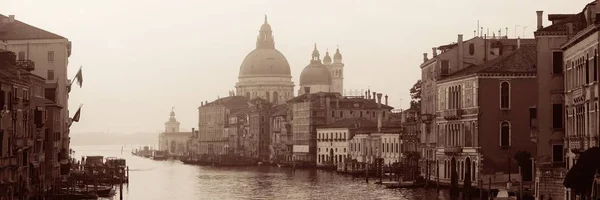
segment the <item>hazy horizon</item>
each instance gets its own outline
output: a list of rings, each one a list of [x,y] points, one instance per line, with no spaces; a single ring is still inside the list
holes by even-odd
[[[84,88],[74,87],[69,96],[71,117],[80,103],[84,104],[80,121],[71,127],[71,134],[112,132],[116,133],[161,132],[173,105],[183,132],[197,126],[199,102],[215,100],[218,96],[223,97],[234,88],[242,61],[255,46],[256,36],[266,13],[275,38],[275,47],[283,53],[290,64],[296,92],[300,73],[308,63],[315,42],[323,57],[327,48],[332,54],[338,44],[345,63],[344,88],[349,89],[370,89],[390,96],[390,105],[397,108],[408,108],[410,99],[408,89],[422,76],[419,67],[425,52],[431,58],[433,47],[456,42],[457,34],[463,34],[466,39],[472,38],[478,19],[485,32],[497,33],[500,28],[503,36],[507,27],[509,37],[532,38],[536,25],[536,10],[544,10],[544,26],[548,26],[547,13],[578,13],[590,0],[477,1],[473,0],[437,1],[357,1],[332,0],[328,1],[245,1],[241,0],[207,1],[180,1],[176,2],[135,0],[129,1],[79,1],[73,0],[39,1],[28,0],[18,1],[0,0],[0,15],[15,15],[18,20],[63,36],[73,42],[73,52],[69,59],[69,78],[73,78],[79,66],[83,66]]]

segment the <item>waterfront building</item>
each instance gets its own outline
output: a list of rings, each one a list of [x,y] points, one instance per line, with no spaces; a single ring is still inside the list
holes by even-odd
[[[449,184],[453,178],[462,182],[466,177],[470,177],[474,183],[490,180],[494,183],[493,187],[505,187],[508,181],[519,181],[517,162],[512,161],[516,152],[523,151],[535,156],[535,149],[527,134],[521,134],[529,131],[528,115],[530,107],[535,105],[536,101],[530,95],[536,93],[536,47],[532,45],[520,45],[519,39],[515,50],[483,64],[470,66],[435,81],[438,90],[437,113],[435,123],[435,128],[438,133],[436,151],[437,181],[443,184]],[[530,169],[523,169],[524,173],[533,171]],[[456,172],[457,177],[453,177],[452,172]]]
[[[376,131],[376,123],[365,118],[346,118],[327,125],[317,128],[317,167],[332,166],[336,166],[340,163],[345,162],[346,158],[350,158],[350,139],[352,139],[355,134],[364,134]]]
[[[547,27],[543,27],[543,11],[537,11],[537,29],[534,34],[537,42],[537,73],[538,101],[536,107],[532,109],[532,117],[531,136],[537,145],[537,155],[535,159],[536,198],[566,199],[570,196],[562,184],[566,172],[565,145],[565,127],[565,119],[567,119],[567,134],[573,137],[573,145],[577,145],[576,141],[586,137],[582,135],[590,136],[588,128],[592,125],[589,113],[594,111],[595,102],[589,98],[594,98],[594,93],[587,93],[594,91],[593,78],[589,70],[593,70],[589,64],[589,59],[593,60],[595,47],[592,37],[588,37],[595,25],[596,14],[595,1],[584,7],[582,12],[575,14],[549,14],[548,19],[553,23]],[[575,157],[572,152],[567,152],[570,162]],[[586,138],[591,142],[591,137]],[[575,136],[579,133],[583,136]],[[579,34],[582,30],[586,31]]]
[[[400,144],[402,144],[402,148],[400,149],[400,153],[405,154],[412,153],[422,155],[426,151],[422,151],[420,143],[421,132],[420,119],[420,111],[415,109],[408,109],[401,112],[402,116],[401,122],[402,130],[400,137]]]
[[[214,156],[226,154],[228,152],[229,136],[225,131],[226,126],[228,125],[230,114],[246,108],[248,107],[248,100],[243,96],[229,96],[227,97],[223,97],[211,102],[200,103],[202,104],[198,109],[199,114],[198,135],[196,144],[198,149],[196,153],[200,155],[210,156]]]
[[[180,122],[176,119],[174,110],[171,110],[169,120],[165,124],[165,131],[159,134],[158,141],[158,151],[166,151],[170,155],[181,155],[189,150],[188,141],[192,136],[194,131],[192,128],[192,132],[180,132]]]
[[[327,52],[324,58],[324,63],[321,62],[320,55],[315,44],[311,59],[310,64],[305,67],[302,72],[300,78],[300,88],[297,95],[303,94],[306,90],[303,88],[310,88],[310,92],[314,93],[325,92],[330,92],[342,94],[343,92],[343,69],[344,65],[342,62],[342,57],[338,48],[334,57],[334,61],[335,62],[331,63],[331,58]]]
[[[270,161],[273,163],[284,163],[292,161],[293,135],[291,129],[290,117],[288,104],[282,104],[274,107],[271,116],[271,131],[270,135],[271,139],[270,148]]]
[[[264,22],[260,28],[256,43],[256,48],[247,55],[240,66],[238,81],[236,85],[236,95],[244,96],[248,99],[252,99],[260,97],[276,104],[282,104],[293,97],[294,84],[291,80],[292,77],[289,63],[283,54],[276,49],[271,27],[267,21],[267,17],[265,16]]]
[[[71,45],[71,41],[64,37],[30,25],[15,19],[14,15],[5,16],[0,14],[0,42],[0,48],[15,52],[18,60],[30,60],[34,62],[36,66],[32,74],[45,78],[47,83],[52,84],[57,84],[57,102],[63,109],[61,112],[61,129],[60,133],[61,151],[68,156],[69,150],[69,133],[68,122],[69,117],[68,106],[68,86],[70,86],[70,81],[67,77],[68,73],[68,59],[72,52]],[[66,162],[67,156],[63,162]]]
[[[50,180],[59,176],[45,176],[44,150],[43,150],[45,126],[42,120],[44,115],[46,101],[43,88],[45,83],[44,79],[32,73],[36,66],[31,60],[17,60],[16,54],[10,51],[0,50],[0,156],[4,167],[1,179],[8,181],[3,181],[0,196],[8,198],[28,198],[39,192],[44,192],[51,185],[45,185],[46,177]],[[54,166],[51,159],[50,164]]]
[[[599,38],[600,32],[597,26],[598,21],[597,14],[597,0],[586,6],[581,13],[566,16],[548,15],[553,19],[564,17],[561,21],[565,24],[562,28],[566,28],[566,37],[568,38],[560,47],[562,51],[556,51],[557,58],[552,67],[556,67],[557,72],[562,71],[564,82],[565,128],[565,141],[564,146],[555,145],[551,147],[558,149],[564,147],[566,154],[565,164],[566,170],[570,170],[579,158],[579,154],[590,148],[599,146],[600,142],[599,132],[598,128],[599,120],[598,114],[599,110],[598,105],[599,89],[598,80],[598,60]],[[552,192],[557,193],[558,188],[546,188],[540,191],[540,195],[553,196]],[[567,188],[565,195],[567,200],[574,199],[578,199],[572,191]],[[557,152],[552,154],[552,161],[562,161],[562,155]],[[559,54],[562,54],[562,59],[558,59]]]
[[[387,128],[384,128],[380,131],[368,132],[368,130],[364,130],[365,133],[361,133],[354,135],[352,139],[349,142],[349,158],[359,163],[366,163],[373,164],[376,158],[383,158],[384,164],[388,165],[401,162],[404,156],[401,150],[403,145],[400,139],[401,129],[400,127],[391,127]]]
[[[473,38],[463,41],[463,34],[458,35],[457,42],[432,48],[433,52],[432,58],[428,58],[426,53],[424,53],[423,62],[420,66],[421,70],[421,94],[422,94],[420,119],[421,123],[421,147],[423,148],[422,163],[431,167],[424,171],[424,176],[429,175],[429,179],[434,179],[439,176],[442,171],[438,171],[438,163],[435,155],[439,145],[439,138],[443,137],[436,127],[438,116],[439,91],[437,87],[437,81],[460,71],[468,67],[475,65],[480,65],[486,62],[510,53],[516,49],[519,43],[524,45],[529,44],[534,44],[536,40],[530,39],[524,39],[510,38],[503,36],[499,32],[498,36],[488,36],[480,34]]]
[[[367,92],[365,97],[361,96],[343,97],[340,93],[328,92],[310,93],[310,87],[305,87],[305,93],[288,101],[293,117],[292,125],[294,145],[293,148],[293,160],[308,165],[316,165],[317,161],[317,133],[316,129],[342,119],[362,117],[367,119],[376,120],[381,117],[384,122],[389,120],[390,113],[393,108],[387,105],[387,94],[385,105],[381,103],[382,94],[373,92],[373,97]],[[377,97],[378,101],[374,98]]]
[[[266,162],[270,161],[270,150],[269,146],[271,141],[270,132],[270,120],[273,105],[268,100],[260,98],[256,98],[250,101],[249,100],[250,105],[248,109],[249,123],[249,135],[245,138],[250,138],[250,144],[249,146],[252,152],[251,156],[258,157],[259,161]]]

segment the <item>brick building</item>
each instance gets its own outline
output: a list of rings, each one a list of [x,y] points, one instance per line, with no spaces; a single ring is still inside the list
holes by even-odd
[[[216,156],[228,153],[229,135],[225,130],[229,125],[230,114],[246,108],[248,107],[248,100],[242,96],[229,96],[227,97],[221,98],[209,103],[210,102],[201,103],[201,105],[198,109],[199,114],[198,135],[196,143],[197,143],[197,154],[208,156]]]
[[[286,104],[282,104],[274,107],[270,118],[271,124],[271,130],[270,135],[271,139],[270,148],[270,161],[274,163],[284,163],[292,161],[291,157],[292,157],[293,140],[293,135],[291,129],[291,125],[289,117],[292,117],[289,113],[289,106]]]
[[[293,150],[293,160],[314,166],[317,162],[317,128],[347,118],[364,118],[376,121],[380,116],[383,122],[388,121],[391,111],[393,108],[387,105],[387,94],[385,98],[385,103],[381,102],[383,94],[366,92],[365,96],[345,97],[338,93],[328,93],[324,92],[314,93],[310,93],[309,88],[305,88],[305,94],[294,98],[287,102],[292,109],[292,119],[293,139],[294,143]]]
[[[510,180],[517,181],[518,168],[515,161],[511,161],[517,151],[526,151],[535,155],[535,151],[527,133],[529,131],[528,114],[529,108],[537,103],[528,95],[536,92],[535,75],[536,51],[535,46],[530,45],[518,46],[515,50],[483,64],[470,66],[453,74],[437,80],[438,96],[436,127],[438,138],[436,156],[438,179],[442,183],[450,183],[452,171],[456,171],[460,183],[470,173],[472,181],[492,179],[500,187],[504,187],[506,182]]]

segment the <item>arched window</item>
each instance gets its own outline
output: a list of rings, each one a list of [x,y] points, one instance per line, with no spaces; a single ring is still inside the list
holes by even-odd
[[[472,43],[470,44],[469,45],[469,55],[474,55],[475,52],[475,48],[473,43]]]
[[[270,99],[270,93],[267,91],[265,94],[265,98],[268,102]]]
[[[250,99],[250,92],[246,92],[246,95],[245,95],[247,99]]]
[[[502,82],[500,85],[500,108],[503,109],[510,109],[510,86],[508,82]]]
[[[500,132],[500,146],[504,148],[508,148],[509,147],[511,143],[510,138],[511,138],[510,131],[510,123],[505,121],[501,123]]]
[[[589,84],[590,82],[590,75],[589,77],[590,72],[589,57],[589,55],[586,55],[585,60],[585,78],[586,84]]]
[[[277,91],[275,91],[274,93],[273,91],[272,102],[276,104],[278,103],[279,96]]]

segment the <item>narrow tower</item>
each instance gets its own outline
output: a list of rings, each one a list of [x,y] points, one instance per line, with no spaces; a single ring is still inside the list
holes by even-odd
[[[171,113],[170,111],[170,116],[169,120],[165,123],[165,132],[179,132],[180,122],[177,121],[175,117],[174,107],[173,106]]]
[[[342,56],[340,52],[338,47],[335,54],[334,55],[333,60],[333,64],[329,67],[331,76],[332,83],[331,88],[331,92],[336,92],[342,94],[343,94],[343,88],[344,90],[343,83],[343,73],[344,65],[342,61]]]

